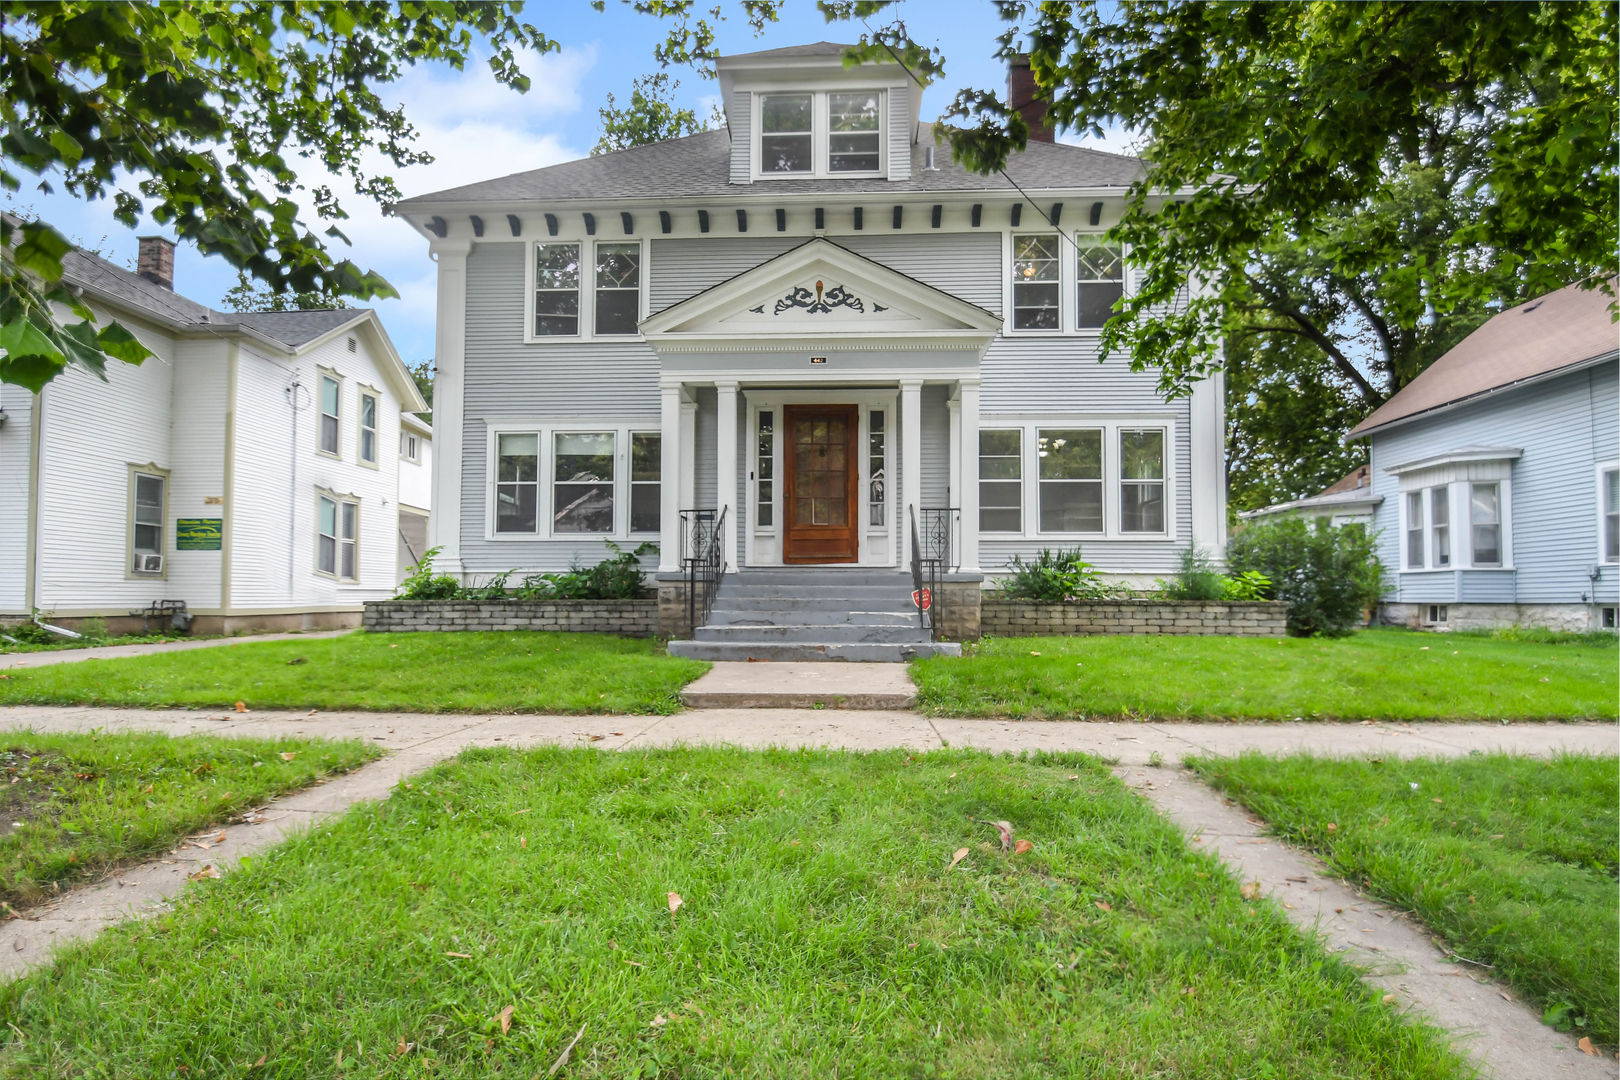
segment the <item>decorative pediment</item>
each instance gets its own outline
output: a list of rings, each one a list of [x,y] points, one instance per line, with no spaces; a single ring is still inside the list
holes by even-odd
[[[644,335],[656,346],[660,339],[806,337],[878,337],[922,334],[989,338],[1000,326],[999,316],[823,239],[818,238],[648,318],[641,326]]]

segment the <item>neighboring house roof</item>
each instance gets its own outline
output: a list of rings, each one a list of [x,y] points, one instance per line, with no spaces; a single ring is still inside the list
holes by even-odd
[[[1586,366],[1620,354],[1620,333],[1608,309],[1615,298],[1598,289],[1586,289],[1573,285],[1499,313],[1432,364],[1352,431],[1348,439],[1361,438],[1379,429],[1510,387]]]
[[[1250,519],[1296,511],[1321,511],[1325,513],[1345,513],[1362,510],[1369,513],[1382,503],[1384,497],[1371,494],[1370,488],[1365,487],[1323,493],[1318,495],[1268,506],[1237,514],[1240,519]]]
[[[745,53],[728,55],[726,59],[730,61],[745,61],[812,56],[842,55],[852,45],[822,41],[820,42]]]
[[[413,412],[402,412],[400,417],[402,426],[411,430],[431,440],[432,434],[432,426],[430,421]]]
[[[1317,494],[1324,496],[1347,491],[1352,491],[1370,486],[1370,468],[1364,464]]]
[[[243,313],[224,316],[228,321],[234,321],[295,348],[355,322],[372,309],[309,309],[300,311]]]
[[[724,128],[408,198],[391,207],[398,214],[448,204],[479,204],[699,197],[765,197],[809,194],[994,192],[1021,199],[1019,191],[1129,186],[1145,174],[1142,160],[1064,144],[1034,142],[1010,159],[1004,174],[980,176],[952,160],[948,143],[937,150],[935,171],[922,168],[924,144],[913,145],[911,179],[892,182],[884,177],[777,179],[742,186],[730,183],[731,143]]]

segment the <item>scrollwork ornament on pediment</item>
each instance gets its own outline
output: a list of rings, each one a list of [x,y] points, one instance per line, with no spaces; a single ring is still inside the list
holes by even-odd
[[[818,279],[813,293],[808,287],[799,286],[775,303],[773,314],[779,316],[788,310],[803,309],[809,314],[829,314],[834,308],[845,307],[859,313],[865,313],[865,303],[838,284],[824,291],[824,282]]]

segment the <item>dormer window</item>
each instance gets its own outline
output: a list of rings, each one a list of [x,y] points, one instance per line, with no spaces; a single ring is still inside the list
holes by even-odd
[[[885,91],[879,90],[766,93],[756,95],[759,123],[756,147],[758,177],[881,175],[884,165],[883,123]]]
[[[761,96],[761,171],[767,173],[810,173],[813,168],[813,94],[771,94]]]

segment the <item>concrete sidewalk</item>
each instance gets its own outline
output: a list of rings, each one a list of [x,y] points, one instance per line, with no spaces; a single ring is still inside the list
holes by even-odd
[[[1572,1038],[1541,1025],[1538,1015],[1478,969],[1450,960],[1419,924],[1335,880],[1312,858],[1265,835],[1265,826],[1176,766],[1188,754],[1285,753],[1446,757],[1497,750],[1538,756],[1572,752],[1614,755],[1620,747],[1620,728],[1611,723],[1547,724],[1206,724],[1035,722],[930,719],[914,712],[769,709],[694,710],[669,717],[585,717],[372,713],[231,713],[216,721],[199,711],[15,706],[0,709],[0,729],[49,731],[136,730],[257,736],[300,735],[367,739],[392,752],[381,761],[277,801],[246,821],[186,841],[167,857],[127,870],[0,925],[0,976],[11,977],[48,960],[51,946],[91,935],[121,919],[163,910],[191,876],[209,866],[223,873],[242,858],[367,799],[382,798],[401,779],[471,746],[585,745],[610,750],[697,744],[927,750],[951,746],[993,751],[1082,751],[1114,764],[1118,776],[1187,832],[1190,842],[1216,852],[1244,881],[1257,881],[1296,925],[1367,969],[1366,979],[1389,997],[1452,1031],[1488,1075],[1503,1080],[1617,1076],[1614,1061],[1579,1053]]]
[[[329,630],[294,633],[266,634],[125,645],[97,646],[78,649],[64,649],[33,652],[0,653],[0,669],[35,667],[93,659],[108,659],[129,656],[139,656],[273,641],[296,640],[316,640],[336,637],[355,632],[351,630]]]

